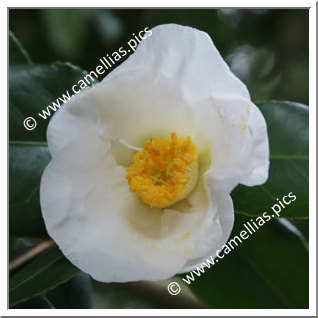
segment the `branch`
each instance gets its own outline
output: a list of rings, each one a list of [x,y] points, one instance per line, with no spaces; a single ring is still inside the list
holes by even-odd
[[[32,259],[36,256],[44,251],[53,245],[54,245],[54,241],[51,239],[44,241],[36,246],[32,248],[9,263],[9,272],[11,272],[15,270],[24,264]]]

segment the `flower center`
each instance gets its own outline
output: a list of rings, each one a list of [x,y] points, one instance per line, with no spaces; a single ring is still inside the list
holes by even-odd
[[[198,178],[198,155],[195,144],[191,141],[191,137],[182,138],[178,138],[176,133],[171,133],[171,139],[157,139],[147,140],[144,145],[143,150],[138,152],[134,157],[133,164],[126,169],[127,173],[126,177],[129,184],[130,192],[137,193],[144,202],[152,207],[165,208],[183,199],[195,188]]]

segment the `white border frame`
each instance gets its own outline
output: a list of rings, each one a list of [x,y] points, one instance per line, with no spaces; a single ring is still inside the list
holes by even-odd
[[[240,1],[218,0],[212,1],[197,0],[192,2],[188,1],[182,3],[184,8],[188,7],[199,8],[216,8],[235,7],[239,4],[241,8],[309,8],[309,81],[309,98],[310,110],[309,123],[310,143],[309,159],[310,177],[309,181],[310,191],[309,205],[310,209],[309,243],[309,273],[310,277],[309,282],[310,295],[309,300],[309,309],[235,309],[231,310],[227,309],[125,309],[58,309],[54,310],[48,309],[7,309],[8,298],[7,291],[7,284],[1,284],[0,296],[0,314],[8,316],[61,316],[103,316],[107,315],[118,316],[128,315],[133,316],[162,316],[167,314],[177,316],[205,316],[209,315],[218,316],[234,315],[239,316],[273,316],[316,316],[316,194],[316,87],[316,1],[277,0],[259,1]],[[116,8],[121,7],[134,8],[169,7],[177,8],[181,2],[174,0],[156,0],[151,2],[138,0],[134,2],[114,0],[105,1],[95,0],[90,0],[89,4],[93,7],[103,8],[107,3],[107,8]],[[6,104],[8,100],[8,63],[7,50],[1,49],[1,68],[3,76],[0,88],[2,95],[7,97],[0,109],[1,129],[0,137],[1,143],[7,150],[8,125]],[[7,181],[2,176],[1,185],[1,200],[3,207],[0,226],[1,256],[7,255],[7,245],[8,217],[4,211],[8,211],[8,188]],[[26,2],[20,0],[6,1],[5,6],[1,6],[1,35],[2,43],[8,43],[8,8],[18,7],[23,8]],[[31,0],[27,2],[29,8],[72,7],[76,8],[79,2],[74,0],[56,0],[44,5],[43,1]],[[7,283],[8,264],[3,260],[0,264],[2,281]],[[7,173],[8,158],[2,153],[0,159],[3,175]]]

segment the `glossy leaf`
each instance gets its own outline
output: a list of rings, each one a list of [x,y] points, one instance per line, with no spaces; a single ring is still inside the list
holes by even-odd
[[[278,202],[277,199],[281,201],[284,196],[291,192],[298,198],[289,205],[283,204],[286,207],[280,212],[280,217],[287,218],[308,218],[309,210],[309,184],[308,180],[309,166],[309,158],[308,107],[297,103],[273,101],[274,102],[259,103],[258,105],[264,116],[267,123],[270,147],[270,162],[269,179],[264,185],[252,187],[248,187],[241,185],[234,189],[231,195],[233,199],[236,213],[252,216],[261,215],[264,211],[272,212],[271,207]]]
[[[41,296],[36,296],[24,302],[22,302],[13,307],[12,309],[56,309],[52,303],[50,301],[45,295],[39,295]]]
[[[9,61],[10,67],[11,65],[24,64],[31,64],[31,61],[29,56],[21,44],[10,30],[9,35],[9,53],[10,51]]]
[[[68,101],[66,91],[69,91],[69,98],[73,95],[71,87],[79,81],[84,75],[83,71],[69,63],[56,63],[52,65],[14,65],[10,66],[9,81],[9,103],[10,107],[9,126],[9,139],[16,141],[46,141],[46,129],[51,116],[54,115],[54,110],[49,110],[51,115],[45,119],[39,116],[39,113],[43,115],[42,111],[47,107],[53,103],[57,104],[57,98],[62,97],[66,101]],[[24,127],[23,122],[26,117],[32,117],[37,121],[37,125],[34,130],[28,130]],[[60,107],[63,107],[63,101],[58,100]],[[65,97],[61,96],[65,93]],[[56,111],[59,108],[55,107]]]
[[[35,296],[44,294],[58,285],[67,281],[74,276],[80,271],[67,260],[57,246],[54,246],[49,249],[37,257],[12,277],[9,282],[9,305],[12,307],[20,302],[25,301]]]
[[[47,235],[41,211],[39,199],[39,189],[41,176],[45,167],[51,159],[49,151],[46,144],[34,142],[15,142],[10,145],[9,152],[9,208],[10,212],[9,219],[9,227],[11,235],[20,236],[45,236]]]
[[[91,279],[87,274],[81,273],[68,280],[66,283],[61,284],[53,289],[42,295],[33,297],[27,301],[19,303],[19,304],[13,308],[21,309],[38,309],[42,308],[63,309],[87,309],[91,308]]]
[[[290,226],[291,223],[286,220],[284,225],[277,219],[272,219],[244,241],[237,246],[233,243],[234,249],[220,260],[203,274],[195,279],[190,286],[194,293],[211,308],[308,308],[309,289],[308,262],[308,251],[303,239],[299,234],[296,229]],[[232,237],[239,234],[241,230],[245,230],[244,225],[250,218],[237,215]]]
[[[57,63],[49,66],[31,65],[28,55],[11,32],[9,40],[10,46],[10,83],[9,100],[10,104],[9,115],[10,161],[9,166],[9,181],[10,187],[9,194],[10,216],[10,234],[20,236],[42,236],[46,234],[39,203],[39,187],[41,175],[44,168],[50,160],[50,155],[45,143],[36,141],[46,141],[46,128],[50,118],[38,120],[37,114],[73,85],[84,74],[82,70],[68,63]],[[33,116],[38,122],[38,126],[32,131],[27,130],[23,125],[24,118]]]
[[[68,90],[70,98],[73,94],[71,87],[84,77],[85,72],[70,63],[65,63],[57,62],[51,65],[36,65],[32,64],[28,55],[20,43],[10,31],[9,40],[9,59],[10,63],[9,74],[9,139],[16,141],[46,141],[46,130],[50,117],[44,119],[38,115],[44,109],[49,105],[51,105]],[[36,120],[37,124],[34,130],[27,130],[23,124],[25,118],[32,117]],[[64,101],[59,101],[60,108]],[[51,116],[55,112],[51,110]],[[66,96],[63,100],[67,101]]]
[[[56,309],[87,309],[91,308],[92,304],[91,293],[91,280],[90,276],[84,273],[79,273],[65,283],[61,284],[52,290],[45,294],[45,295],[50,301]]]

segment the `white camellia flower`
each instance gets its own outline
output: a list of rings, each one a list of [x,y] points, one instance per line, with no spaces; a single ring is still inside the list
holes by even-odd
[[[135,53],[99,83],[77,94],[59,110],[50,122],[47,133],[48,145],[53,159],[46,168],[41,180],[40,201],[47,230],[69,260],[80,269],[101,282],[122,282],[144,280],[161,280],[192,269],[223,246],[229,237],[234,223],[234,210],[230,193],[239,183],[249,186],[263,184],[268,176],[269,154],[266,124],[260,111],[251,101],[248,91],[243,83],[233,75],[207,34],[190,27],[169,24],[152,28],[152,35],[141,42]]]

